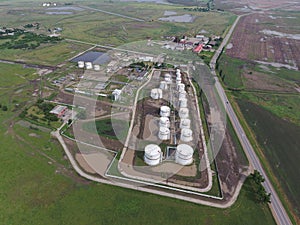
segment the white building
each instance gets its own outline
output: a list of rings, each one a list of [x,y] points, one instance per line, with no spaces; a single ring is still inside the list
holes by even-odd
[[[182,165],[190,165],[193,161],[193,155],[194,151],[192,147],[186,144],[182,144],[178,145],[176,150],[175,157],[175,162]]]
[[[153,166],[157,165],[161,162],[162,158],[162,154],[161,149],[158,145],[152,144],[150,144],[146,146],[144,150],[144,159],[145,163],[151,166]]]

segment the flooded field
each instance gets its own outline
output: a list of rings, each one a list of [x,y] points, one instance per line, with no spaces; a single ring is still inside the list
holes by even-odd
[[[73,14],[73,12],[65,11],[54,12],[50,11],[52,12],[47,12],[44,14],[51,15],[68,15]]]
[[[194,20],[196,18],[189,14],[183,14],[185,15],[171,16],[159,18],[160,21],[172,22],[187,23],[192,23]]]
[[[53,7],[47,8],[47,10],[52,11],[83,11],[84,9],[79,7],[71,6],[64,6],[62,7]]]
[[[166,4],[171,4],[164,0],[119,0],[122,2],[146,2],[147,4],[147,2],[151,3]]]

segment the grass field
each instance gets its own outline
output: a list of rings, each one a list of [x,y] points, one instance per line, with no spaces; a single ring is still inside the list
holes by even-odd
[[[17,87],[19,85],[24,83],[24,81],[38,77],[35,69],[24,69],[22,65],[16,65],[10,64],[0,63],[0,88],[4,89],[7,88]],[[7,74],[10,74],[10,76],[5,75]]]
[[[258,93],[252,92],[254,93],[248,93],[242,92],[234,95],[238,98],[245,99],[246,99],[261,106],[262,108],[266,109],[284,120],[289,121],[300,126],[300,98],[297,94],[293,95],[278,94]]]
[[[222,54],[219,60],[218,59],[218,64],[217,68],[220,76],[222,78],[223,82],[227,87],[232,88],[244,88],[241,74],[243,69],[243,68],[246,64],[244,61],[226,56],[226,54]]]
[[[277,68],[270,66],[262,65],[248,61],[242,60],[237,58],[233,58],[225,54],[221,55],[220,59],[218,61],[218,65],[217,67],[219,75],[223,81],[227,88],[236,89],[259,90],[263,90],[271,92],[297,92],[295,88],[300,82],[300,76],[298,71],[290,70],[283,68]]]
[[[244,99],[238,99],[237,101],[242,112],[248,124],[254,132],[258,142],[262,148],[263,152],[271,167],[274,174],[279,181],[293,205],[296,213],[299,213],[300,209],[299,201],[300,197],[300,191],[298,183],[299,179],[298,180],[299,170],[298,163],[300,159],[299,148],[300,144],[299,140],[300,132],[300,127],[276,116],[275,115],[259,106]]]
[[[96,131],[93,129],[96,129],[98,134],[101,136],[116,140],[122,140],[126,137],[128,128],[128,124],[123,120],[112,119],[108,118],[110,119],[106,119],[89,122],[83,124],[83,128],[84,130],[92,133]]]

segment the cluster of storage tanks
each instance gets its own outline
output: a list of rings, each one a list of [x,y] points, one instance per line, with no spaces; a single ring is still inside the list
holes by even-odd
[[[181,133],[180,140],[183,142],[189,142],[193,140],[193,133],[191,129],[190,128],[191,122],[189,118],[189,109],[187,108],[188,102],[186,97],[185,84],[181,83],[181,73],[179,69],[177,69],[176,72],[176,87],[178,95],[178,103],[179,109],[180,125]]]
[[[160,82],[159,88],[156,88],[152,89],[150,94],[151,98],[157,100],[162,98],[163,96],[163,92],[161,91],[166,90],[167,90],[169,86],[172,82],[172,79],[170,74],[168,73],[166,73],[164,77],[164,80]]]
[[[94,64],[96,65],[91,64],[93,63],[91,62],[78,61],[78,68],[84,68],[88,70],[92,70],[93,69],[97,71],[101,70],[100,69],[100,65]]]
[[[191,120],[189,119],[189,115],[188,102],[186,97],[185,84],[181,83],[182,79],[180,70],[178,68],[176,71],[176,88],[178,100],[180,123],[179,128],[181,129],[181,133],[180,140],[183,142],[191,142],[193,139],[193,133],[191,129]],[[170,140],[170,120],[169,120],[171,109],[167,106],[160,106],[160,115],[158,137],[161,140]],[[179,144],[176,148],[175,158],[175,162],[182,165],[190,165],[193,161],[193,157],[194,149],[187,144]],[[162,160],[162,153],[161,149],[158,145],[150,144],[145,147],[144,161],[151,166],[158,165]],[[172,82],[172,78],[170,74],[166,73],[164,77],[164,80],[160,82],[159,88],[152,89],[150,95],[152,99],[158,99],[162,98],[162,91],[168,89],[168,87]]]

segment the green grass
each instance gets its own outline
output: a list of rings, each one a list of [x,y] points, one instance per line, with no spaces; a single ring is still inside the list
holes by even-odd
[[[98,121],[87,122],[83,124],[83,128],[84,130],[92,133],[96,132],[101,136],[116,140],[122,140],[126,138],[128,128],[128,124],[126,121],[114,119],[112,121],[109,117],[109,119],[97,120]]]
[[[62,41],[56,44],[52,44],[42,45],[34,50],[6,49],[1,50],[1,58],[9,60],[19,60],[24,61],[30,63],[46,65],[56,65],[63,62],[68,59],[82,51],[88,48],[86,45],[69,43],[70,42]]]
[[[10,64],[0,63],[0,88],[7,88],[16,87],[21,84],[22,84],[28,79],[37,78],[36,70],[27,68],[28,69],[24,69],[22,65],[16,65]],[[7,74],[10,74],[10,76],[7,76]]]
[[[294,212],[299,215],[300,207],[299,203],[300,195],[299,196],[300,191],[298,183],[299,168],[298,165],[300,159],[299,148],[300,144],[299,140],[300,132],[300,127],[276,116],[272,113],[264,109],[260,106],[243,99],[237,99],[240,108],[248,124],[254,132],[256,136],[256,139],[262,148],[263,153],[267,160],[273,172],[276,176],[293,206],[294,206]]]
[[[229,88],[243,88],[243,83],[242,79],[241,74],[243,67],[246,63],[243,61],[238,59],[232,58],[224,54],[223,53],[217,63],[218,65],[217,69],[219,73],[220,77],[225,77],[223,78],[222,79],[224,84]]]
[[[300,98],[297,94],[293,95],[278,94],[256,93],[255,92],[251,93],[246,93],[242,92],[238,94],[235,94],[236,97],[246,99],[250,101],[259,105],[265,109],[283,119],[291,122],[295,124],[300,126]]]

